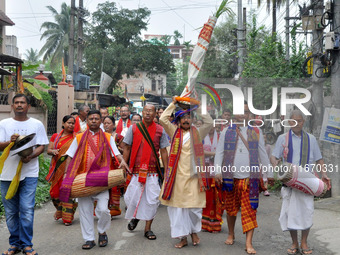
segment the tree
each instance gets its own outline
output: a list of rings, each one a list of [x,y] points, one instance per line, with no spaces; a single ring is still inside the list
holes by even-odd
[[[109,93],[111,94],[118,81],[122,79],[122,75],[127,74],[128,76],[134,74],[136,69],[146,71],[151,75],[173,71],[172,57],[168,52],[166,46],[162,43],[144,41],[139,38],[141,31],[147,28],[147,20],[150,14],[149,10],[145,8],[140,8],[136,10],[122,9],[117,9],[115,2],[106,2],[98,5],[97,11],[92,14],[92,23],[87,32],[87,42],[84,53],[85,61],[84,66],[87,73],[91,75],[92,80],[99,80],[102,71],[111,76],[113,80],[109,88]]]
[[[290,46],[292,54],[289,62],[285,58],[285,52],[283,43],[279,40],[273,40],[273,39],[264,26],[259,28],[256,27],[256,19],[254,15],[252,27],[249,30],[247,37],[248,52],[246,57],[242,76],[248,86],[254,85],[253,97],[254,105],[259,109],[263,106],[271,105],[272,88],[274,87],[278,88],[287,86],[292,79],[300,86],[308,86],[308,84],[304,84],[302,81],[303,74],[301,70],[302,63],[304,62],[306,54],[306,49],[304,48],[302,43],[298,44],[296,42],[296,31],[297,27],[294,27],[291,33],[292,39],[292,43]]]
[[[182,35],[178,30],[175,30],[174,33],[174,37],[173,35],[174,41],[174,45],[181,45],[179,39],[184,37]]]
[[[202,69],[202,72],[200,73],[201,77],[208,78],[232,78],[237,72],[237,59],[236,30],[236,21],[234,16],[228,16],[226,21],[215,27],[212,37]]]
[[[62,3],[60,14],[51,6],[47,6],[47,7],[54,17],[55,22],[44,22],[41,26],[40,30],[45,30],[39,40],[46,39],[46,42],[41,49],[39,53],[41,55],[43,55],[43,62],[44,62],[51,58],[51,65],[54,66],[64,57],[65,65],[68,65],[68,50],[69,40],[70,20],[70,16],[71,8],[66,3]]]
[[[38,50],[33,50],[35,49],[31,48],[29,50],[27,49],[24,55],[25,55],[26,61],[30,63],[31,64],[36,64],[39,60],[39,55]]]

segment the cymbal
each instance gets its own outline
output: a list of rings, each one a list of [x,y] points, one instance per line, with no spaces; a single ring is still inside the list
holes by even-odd
[[[15,153],[16,154],[14,154],[11,156],[18,155],[22,157],[25,157],[31,155],[33,152],[33,147],[35,146],[30,146],[32,147],[29,147],[25,149]]]
[[[35,136],[37,134],[33,133],[32,134],[24,136],[22,135],[17,138],[14,145],[12,146],[11,150],[15,150],[25,145],[31,141]]]

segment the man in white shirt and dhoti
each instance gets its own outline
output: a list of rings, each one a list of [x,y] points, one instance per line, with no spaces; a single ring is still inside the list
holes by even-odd
[[[297,109],[291,112],[289,123],[291,127],[288,133],[280,135],[276,143],[275,148],[270,159],[273,167],[277,166],[283,157],[284,161],[298,166],[305,167],[315,163],[315,169],[321,169],[322,175],[322,180],[327,184],[329,189],[331,187],[330,180],[326,174],[326,170],[324,167],[324,162],[316,138],[312,135],[302,130],[305,119],[303,113]],[[292,239],[292,245],[287,251],[288,254],[299,254],[300,250],[299,247],[297,230],[301,230],[301,254],[312,254],[312,249],[308,246],[307,241],[309,231],[313,223],[314,201],[314,196],[286,186],[284,185],[281,190],[281,194],[283,201],[279,221],[283,231],[289,231]]]

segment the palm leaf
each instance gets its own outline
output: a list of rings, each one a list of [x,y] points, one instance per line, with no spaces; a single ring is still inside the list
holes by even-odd
[[[26,80],[31,83],[33,84],[34,83],[38,84],[39,86],[45,89],[50,89],[50,87],[43,82],[39,80],[30,78],[27,78]]]
[[[37,89],[29,83],[27,82],[23,82],[23,85],[36,99],[40,100],[42,99],[41,95]]]
[[[227,13],[230,15],[234,14],[234,13],[230,7],[228,7],[226,6],[234,1],[228,0],[223,0],[220,5],[214,16],[217,18],[219,18],[220,15],[226,12]]]

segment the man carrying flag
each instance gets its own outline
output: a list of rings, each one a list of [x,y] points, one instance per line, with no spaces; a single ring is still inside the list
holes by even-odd
[[[134,230],[140,220],[146,220],[144,235],[148,240],[155,240],[156,236],[151,230],[151,224],[156,214],[159,203],[158,195],[159,197],[160,189],[158,179],[163,177],[160,170],[159,159],[159,150],[161,154],[164,166],[167,166],[168,156],[166,148],[169,144],[167,136],[163,128],[153,121],[156,115],[156,109],[154,105],[146,104],[143,109],[143,121],[132,125],[128,130],[123,141],[126,145],[124,147],[123,158],[127,163],[130,158],[130,168],[133,176],[124,196],[127,207],[125,218],[131,220],[127,227],[130,231]]]
[[[169,162],[168,166],[165,166],[165,177],[160,197],[161,204],[168,206],[168,214],[170,219],[171,229],[171,238],[180,238],[180,242],[175,245],[176,248],[181,248],[187,245],[187,235],[191,235],[193,246],[199,245],[200,240],[197,233],[201,231],[202,210],[206,205],[206,195],[205,190],[208,189],[207,173],[203,173],[204,169],[204,160],[205,162],[202,140],[208,133],[212,126],[213,121],[210,115],[201,115],[201,109],[195,106],[191,109],[197,109],[197,114],[200,116],[204,123],[199,130],[192,126],[192,122],[190,114],[190,110],[178,111],[175,115],[174,121],[178,126],[174,125],[170,122],[169,118],[176,107],[177,100],[173,96],[173,101],[162,114],[160,121],[166,132],[172,139]]]

